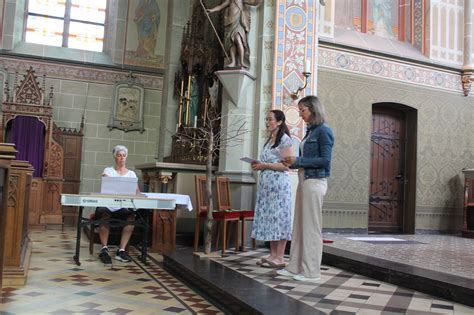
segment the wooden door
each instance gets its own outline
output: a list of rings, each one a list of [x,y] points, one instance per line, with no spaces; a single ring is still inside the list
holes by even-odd
[[[371,171],[369,205],[369,221],[368,226],[369,232],[392,233],[401,233],[403,224],[404,186],[405,180],[404,176],[406,135],[405,134],[406,127],[405,113],[391,109],[374,107],[372,117],[371,152]]]

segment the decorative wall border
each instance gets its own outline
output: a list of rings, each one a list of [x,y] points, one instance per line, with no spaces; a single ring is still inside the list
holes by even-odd
[[[425,205],[419,205],[417,206],[416,207],[416,213],[419,214],[447,214],[451,213],[458,214],[463,214],[463,206],[461,205],[458,207],[441,207]]]
[[[11,58],[7,58],[0,56],[0,68],[2,67],[10,72],[24,72],[31,67],[35,70],[37,74],[47,74],[48,78],[66,79],[73,80],[93,82],[109,84],[114,84],[117,82],[125,81],[129,71],[108,70],[102,69],[87,68],[86,66],[79,66],[63,64],[56,64],[52,62],[41,62],[29,60]],[[137,74],[133,74],[137,76],[137,82],[144,86],[145,88],[163,90],[163,75],[158,75],[154,76],[150,75]]]
[[[414,25],[414,38],[413,36],[414,45],[418,50],[424,53],[426,48],[425,45],[426,31],[424,26],[425,24],[425,0],[413,0],[414,17],[413,21]]]
[[[285,113],[287,117],[287,124],[295,142],[298,142],[304,135],[305,130],[303,121],[300,119],[296,105],[290,98],[290,93],[293,92],[304,83],[303,71],[307,70],[306,64],[309,63],[312,75],[309,80],[307,87],[300,96],[312,94],[316,94],[318,35],[318,21],[317,10],[319,3],[317,0],[276,0],[275,37],[274,67],[273,88],[273,107],[282,109]]]
[[[412,84],[416,84],[424,86],[456,92],[463,92],[460,73],[458,74],[453,73],[410,64],[404,64],[400,62],[378,58],[375,56],[367,56],[320,46],[318,50],[319,56],[319,67],[339,70],[354,73],[398,81]]]

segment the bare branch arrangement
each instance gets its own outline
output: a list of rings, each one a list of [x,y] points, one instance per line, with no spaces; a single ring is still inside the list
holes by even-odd
[[[244,142],[244,135],[250,132],[246,126],[248,121],[233,119],[229,116],[223,116],[211,107],[204,115],[203,119],[199,127],[191,128],[183,128],[175,136],[180,141],[184,143],[189,143],[190,147],[194,148],[203,156],[205,156],[206,164],[206,192],[205,197],[210,210],[214,209],[212,194],[212,167],[214,159],[217,159],[221,149],[237,146]],[[207,218],[204,233],[204,252],[208,255],[211,251],[213,219],[212,211],[207,211]],[[222,127],[222,120],[226,120],[226,127]]]

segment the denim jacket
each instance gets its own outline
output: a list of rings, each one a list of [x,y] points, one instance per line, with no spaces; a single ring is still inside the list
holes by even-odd
[[[306,136],[305,134],[306,141],[303,147],[303,155],[300,149],[300,156],[296,158],[295,162],[290,168],[304,168],[304,173],[305,179],[312,178],[324,178],[330,176],[330,170],[332,153],[332,149],[334,142],[334,136],[332,131],[327,124],[324,123],[320,125],[312,125],[308,126]]]

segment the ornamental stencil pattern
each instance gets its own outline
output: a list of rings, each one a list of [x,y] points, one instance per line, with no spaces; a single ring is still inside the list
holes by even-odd
[[[423,27],[424,21],[424,1],[422,0],[414,0],[414,45],[419,51],[424,52],[424,46],[423,44],[424,40],[423,40],[425,36]]]
[[[49,78],[69,79],[110,84],[126,80],[127,74],[122,71],[104,70],[61,64],[58,65],[40,62],[0,58],[0,67],[6,69],[14,69],[22,73],[22,69],[27,69],[31,67],[35,69],[36,73],[46,73]],[[139,74],[141,75],[137,75],[137,82],[145,86],[143,87],[161,90],[163,89],[163,78],[161,74],[153,76],[145,75]]]
[[[304,135],[303,121],[299,117],[296,105],[290,98],[290,94],[295,91],[304,84],[304,78],[302,72],[306,70],[306,64],[309,63],[310,70],[313,74],[309,79],[307,88],[300,95],[300,97],[311,94],[316,94],[316,89],[317,57],[317,33],[318,29],[317,12],[318,2],[314,0],[282,0],[276,1],[275,40],[273,99],[273,108],[281,108],[287,116],[287,123],[293,138],[297,143]]]
[[[441,71],[408,64],[404,64],[394,61],[382,59],[378,59],[373,56],[363,56],[352,53],[339,51],[322,47],[318,49],[319,57],[319,67],[336,69],[360,74],[400,81],[412,84],[416,84],[435,88],[454,91],[462,93],[462,84],[459,75],[454,73]]]

